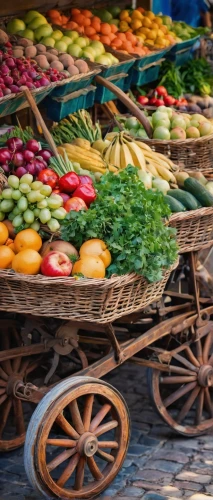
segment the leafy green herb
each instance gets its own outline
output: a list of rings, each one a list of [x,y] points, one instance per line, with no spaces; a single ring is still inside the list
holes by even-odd
[[[105,241],[112,255],[112,263],[107,271],[108,276],[115,274],[121,275],[131,272],[135,272],[142,275],[151,282],[161,279],[163,270],[168,268],[175,260],[177,256],[177,247],[175,237],[175,230],[165,225],[162,218],[168,218],[171,213],[162,193],[145,189],[137,174],[137,168],[129,166],[117,175],[110,173],[102,176],[100,182],[97,186],[98,191],[96,200],[91,205],[89,211],[69,212],[61,224],[61,233],[64,240],[72,242],[79,249],[83,242],[92,238],[99,238]]]

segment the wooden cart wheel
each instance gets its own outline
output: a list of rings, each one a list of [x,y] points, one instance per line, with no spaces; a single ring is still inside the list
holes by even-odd
[[[122,465],[125,458],[129,442],[130,426],[128,409],[124,400],[117,390],[108,384],[100,380],[88,377],[74,377],[63,381],[56,386],[44,397],[35,410],[28,427],[25,444],[25,468],[30,482],[37,491],[48,498],[90,498],[98,494],[108,486],[117,474]],[[60,431],[54,434],[55,424],[59,425]]]
[[[15,396],[15,390],[19,382],[27,382],[32,373],[39,365],[39,360],[36,361],[34,357],[25,357],[19,356],[13,359],[8,359],[0,363],[0,451],[9,451],[22,446],[25,440],[26,430],[26,421],[29,417],[29,404]],[[5,320],[1,320],[0,343],[0,350],[8,350],[14,347],[19,347],[23,344],[18,332],[12,322]]]
[[[187,436],[198,436],[208,431],[213,425],[213,356],[212,352],[213,344],[213,331],[204,336],[201,340],[191,343],[188,347],[172,358],[173,372],[169,373],[153,369],[148,369],[148,383],[152,400],[159,414],[168,425],[179,434]]]

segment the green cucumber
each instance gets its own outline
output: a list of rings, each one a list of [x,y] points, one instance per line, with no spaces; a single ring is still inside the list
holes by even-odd
[[[181,212],[186,211],[186,207],[180,202],[171,196],[167,195],[164,196],[166,202],[169,206],[172,212]]]
[[[174,190],[169,190],[167,193],[168,195],[173,197],[180,202],[189,210],[195,210],[202,206],[200,205],[198,200],[190,193],[180,189],[172,189]]]
[[[193,178],[188,177],[184,182],[184,189],[196,197],[196,198],[200,203],[202,207],[209,207],[213,206],[213,197],[210,193],[200,182]]]

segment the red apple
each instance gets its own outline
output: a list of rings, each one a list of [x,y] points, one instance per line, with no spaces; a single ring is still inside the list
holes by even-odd
[[[43,275],[51,277],[59,277],[68,276],[71,274],[72,268],[72,264],[68,256],[65,253],[53,251],[47,254],[43,259],[41,266],[41,271]]]
[[[40,253],[42,257],[44,257],[49,253],[53,251],[65,253],[69,258],[72,255],[76,255],[76,257],[78,257],[78,253],[74,246],[68,242],[61,240],[57,240],[50,242],[51,241],[46,241],[42,246]]]

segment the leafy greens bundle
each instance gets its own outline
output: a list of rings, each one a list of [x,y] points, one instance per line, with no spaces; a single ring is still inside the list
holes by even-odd
[[[142,275],[151,282],[160,280],[164,271],[177,259],[177,247],[175,237],[175,230],[165,225],[163,219],[169,217],[170,211],[162,193],[146,190],[139,178],[135,167],[129,166],[117,175],[110,173],[102,176],[100,181],[97,185],[97,198],[91,205],[89,211],[69,212],[62,222],[61,233],[64,240],[71,242],[79,249],[83,242],[92,238],[98,238],[104,240],[112,254],[112,263],[107,270],[108,277],[114,274],[121,275],[131,272],[135,272]]]

